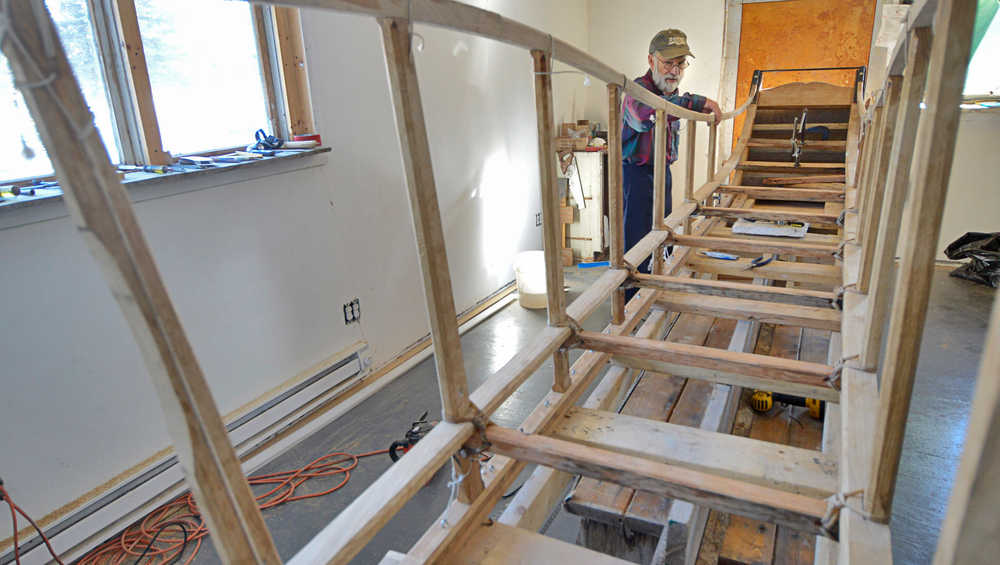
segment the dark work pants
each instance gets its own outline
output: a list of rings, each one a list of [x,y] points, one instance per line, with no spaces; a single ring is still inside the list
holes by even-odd
[[[624,245],[626,252],[634,246],[646,235],[651,231],[653,212],[653,183],[654,167],[652,163],[644,165],[634,165],[626,162],[623,167],[624,217]],[[665,184],[666,190],[665,209],[660,212],[663,218],[672,211],[671,188],[672,183],[670,168],[667,166]],[[639,272],[650,274],[650,259],[636,266]],[[626,290],[626,303],[635,294],[636,288]]]

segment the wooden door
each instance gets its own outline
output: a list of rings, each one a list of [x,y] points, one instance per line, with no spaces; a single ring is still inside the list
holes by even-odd
[[[736,91],[734,99],[739,102],[746,98],[754,69],[767,69],[861,66],[868,64],[877,0],[786,0],[770,2],[743,2]],[[800,72],[766,73],[763,82],[764,89],[794,82],[821,81],[843,86],[854,85],[855,75],[853,71],[822,71],[818,72]],[[734,132],[740,132],[743,116],[737,118]]]

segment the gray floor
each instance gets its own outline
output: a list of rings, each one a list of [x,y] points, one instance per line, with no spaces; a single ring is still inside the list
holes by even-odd
[[[947,276],[947,271],[936,272],[895,499],[892,524],[894,558],[897,564],[923,564],[931,561],[964,438],[970,402],[994,290]],[[432,359],[427,359],[350,412],[258,472],[296,468],[330,451],[362,452],[384,448],[402,435],[412,421],[425,411],[439,415],[440,406]],[[392,464],[386,455],[363,459],[344,488],[328,496],[296,502],[265,511],[265,517],[283,560],[287,560]],[[524,310],[514,302],[463,336],[462,344],[470,388],[475,388],[538,332],[545,324],[545,311]],[[447,477],[444,469],[428,483],[353,561],[360,564],[377,564],[388,549],[406,551],[445,508],[448,498]],[[551,385],[551,365],[544,366],[493,416],[498,423],[512,425],[521,422]],[[576,520],[561,511],[546,533],[571,542],[575,538]],[[600,272],[569,269],[566,276],[572,299],[585,282]],[[205,544],[195,562],[200,565],[220,562],[211,544]],[[585,326],[589,329],[601,329],[609,315],[606,305]]]

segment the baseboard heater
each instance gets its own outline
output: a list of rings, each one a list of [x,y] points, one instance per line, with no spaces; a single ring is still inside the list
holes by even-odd
[[[152,465],[44,530],[57,549],[76,553],[97,544],[187,489],[176,455],[172,455]],[[290,387],[227,424],[226,428],[238,455],[243,458],[312,414],[326,401],[338,395],[367,374],[367,343],[360,342],[347,350],[345,355],[313,375]],[[51,558],[38,535],[20,543],[20,560],[23,565],[47,563]],[[243,462],[244,472],[259,467],[293,445],[298,438],[285,438]],[[12,549],[0,557],[0,565],[14,562],[14,553]]]

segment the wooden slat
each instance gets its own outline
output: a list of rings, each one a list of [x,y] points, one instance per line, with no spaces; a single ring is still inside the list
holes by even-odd
[[[817,174],[815,175],[778,177],[767,178],[763,179],[763,185],[769,186],[790,185],[799,185],[803,183],[844,183],[846,178],[844,174],[836,175],[838,174],[831,175]]]
[[[794,127],[794,123],[762,123],[753,125],[753,131],[791,131]],[[813,127],[823,126],[833,131],[840,130],[844,130],[848,129],[848,122],[818,122],[816,123],[810,122],[808,126]]]
[[[724,185],[719,187],[719,192],[728,192],[744,194],[754,199],[801,201],[818,201],[843,202],[845,192],[841,189],[821,189],[805,187],[788,188]]]
[[[840,329],[841,317],[840,312],[830,307],[821,307],[805,306],[722,296],[704,297],[698,294],[674,291],[661,291],[659,295],[658,303],[669,311],[680,312],[688,312],[730,319],[746,320],[808,328],[836,331]]]
[[[584,563],[596,565],[628,565],[629,562],[579,546],[523,529],[496,523],[480,526],[467,543],[457,547],[441,561],[442,565],[510,565],[556,563]]]
[[[846,148],[846,141],[842,140],[807,140],[803,148],[805,151],[844,151]],[[787,139],[751,138],[748,143],[748,147],[755,148],[768,148],[787,149],[791,151],[791,141]]]
[[[593,477],[734,513],[752,516],[815,534],[822,533],[819,522],[826,513],[825,500],[780,491],[775,489],[657,462],[641,457],[628,456],[549,437],[526,434],[510,429],[492,425],[487,427],[486,436],[496,452],[522,460],[553,467],[567,472]]]
[[[744,239],[752,241],[769,242],[788,242],[789,238],[785,237],[769,236],[749,234],[733,234],[730,228],[724,225],[719,225],[708,232],[708,235],[725,238],[736,239]],[[801,238],[795,238],[794,241],[820,245],[835,246],[839,245],[841,239],[839,235],[808,232]]]
[[[724,351],[713,348],[621,336],[610,336],[594,332],[579,332],[579,347],[612,354],[615,362],[634,368],[647,369],[656,372],[723,383],[814,397],[837,402],[840,395],[824,381],[833,369],[825,365],[753,354]]]
[[[640,286],[664,290],[694,293],[710,296],[736,298],[830,309],[836,300],[836,295],[831,292],[818,291],[799,288],[768,286],[730,281],[667,276],[637,274],[633,277]]]
[[[744,171],[769,172],[806,173],[823,173],[840,170],[844,168],[844,163],[811,163],[805,162],[801,163],[797,166],[792,162],[770,161],[744,161],[739,164],[737,168]]]
[[[168,294],[128,196],[113,167],[46,7],[32,0],[12,0],[5,3],[8,22],[19,39],[0,42],[16,83],[49,85],[20,89],[53,165],[69,211],[81,237],[85,240],[128,324],[150,374],[165,417],[166,426],[185,477],[211,534],[211,540],[223,560],[228,562],[277,564],[281,562],[229,439],[206,379]]]
[[[811,449],[802,449],[705,430],[694,427],[623,414],[573,407],[548,435],[558,438],[618,453],[651,459],[665,463],[758,484],[790,492],[825,498],[839,489],[836,460]]]
[[[947,189],[952,166],[960,112],[959,107],[969,55],[976,5],[971,2],[940,0],[935,20],[935,38],[932,45],[924,101],[927,109],[922,110],[917,136],[920,141],[915,154],[908,222],[911,232],[904,238],[887,342],[885,367],[881,374],[880,411],[875,433],[875,458],[865,505],[876,519],[885,520],[889,516],[915,371],[919,354]]]
[[[729,218],[742,218],[794,222],[809,222],[811,226],[822,227],[836,227],[837,216],[827,214],[823,212],[811,212],[803,211],[789,212],[770,210],[746,209],[715,207],[700,207],[697,213],[707,216],[719,216]]]
[[[833,257],[837,250],[837,246],[808,243],[800,243],[797,239],[785,238],[768,242],[741,238],[742,234],[731,237],[699,236],[690,236],[678,234],[671,237],[672,241],[677,245],[700,248],[755,253],[771,253],[799,257],[807,257],[828,258]],[[714,216],[727,217],[727,213],[714,213],[720,210],[740,210],[735,208],[715,208],[706,216]]]
[[[754,277],[799,282],[824,284],[832,287],[841,285],[841,275],[840,270],[837,266],[783,261],[773,261],[766,265],[749,270],[750,259],[742,259],[733,261],[697,256],[689,260],[688,267],[697,272],[727,275],[741,277]]]

